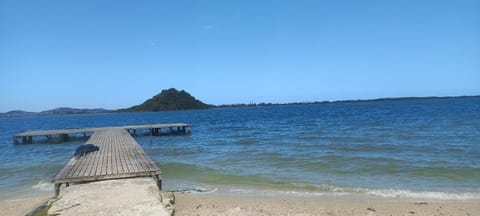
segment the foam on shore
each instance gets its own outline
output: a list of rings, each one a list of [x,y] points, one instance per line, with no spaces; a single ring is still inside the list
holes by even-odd
[[[49,181],[44,180],[40,180],[38,183],[32,186],[32,189],[36,189],[42,191],[50,192],[53,191],[54,187],[54,185]]]

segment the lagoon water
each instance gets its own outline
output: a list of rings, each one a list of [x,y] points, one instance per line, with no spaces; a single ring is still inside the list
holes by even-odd
[[[164,173],[164,188],[169,190],[246,195],[287,196],[336,196],[363,195],[375,197],[398,197],[432,199],[480,199],[480,98],[468,98],[346,103],[260,107],[228,108],[203,110],[145,113],[134,113],[0,118],[0,201],[20,199],[39,194],[53,193],[49,180],[69,161],[75,148],[84,143],[81,139],[59,144],[36,143],[27,145],[13,145],[12,134],[30,130],[95,127],[140,124],[183,122],[193,124],[191,135],[182,136],[137,136],[136,140],[160,167]]]

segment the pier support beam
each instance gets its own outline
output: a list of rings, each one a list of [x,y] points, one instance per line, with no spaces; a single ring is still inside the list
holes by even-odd
[[[155,175],[153,176],[152,176],[156,182],[157,186],[159,189],[160,191],[162,188],[162,179],[159,175]]]
[[[61,183],[56,183],[55,185],[54,183],[55,193],[55,197],[58,197],[59,196]]]
[[[59,141],[61,142],[68,141],[68,134],[60,134],[59,137]]]
[[[134,135],[136,135],[136,129],[128,129],[129,134]]]
[[[183,126],[183,132],[186,133],[184,134],[191,133],[191,127],[189,126]]]

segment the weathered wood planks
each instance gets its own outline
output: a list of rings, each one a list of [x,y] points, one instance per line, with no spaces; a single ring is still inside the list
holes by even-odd
[[[95,131],[86,143],[98,146],[99,150],[78,158],[74,157],[67,164],[53,179],[55,186],[55,194],[58,195],[61,183],[68,183],[112,179],[133,177],[152,176],[158,181],[157,183],[161,188],[161,170],[147,155],[125,128],[106,128]]]

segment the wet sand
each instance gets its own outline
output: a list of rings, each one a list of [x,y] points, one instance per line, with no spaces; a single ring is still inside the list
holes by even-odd
[[[23,216],[50,199],[52,197],[50,196],[44,196],[40,197],[37,197],[33,198],[14,201],[9,201],[1,203],[0,204],[0,214],[2,215],[17,216]]]

